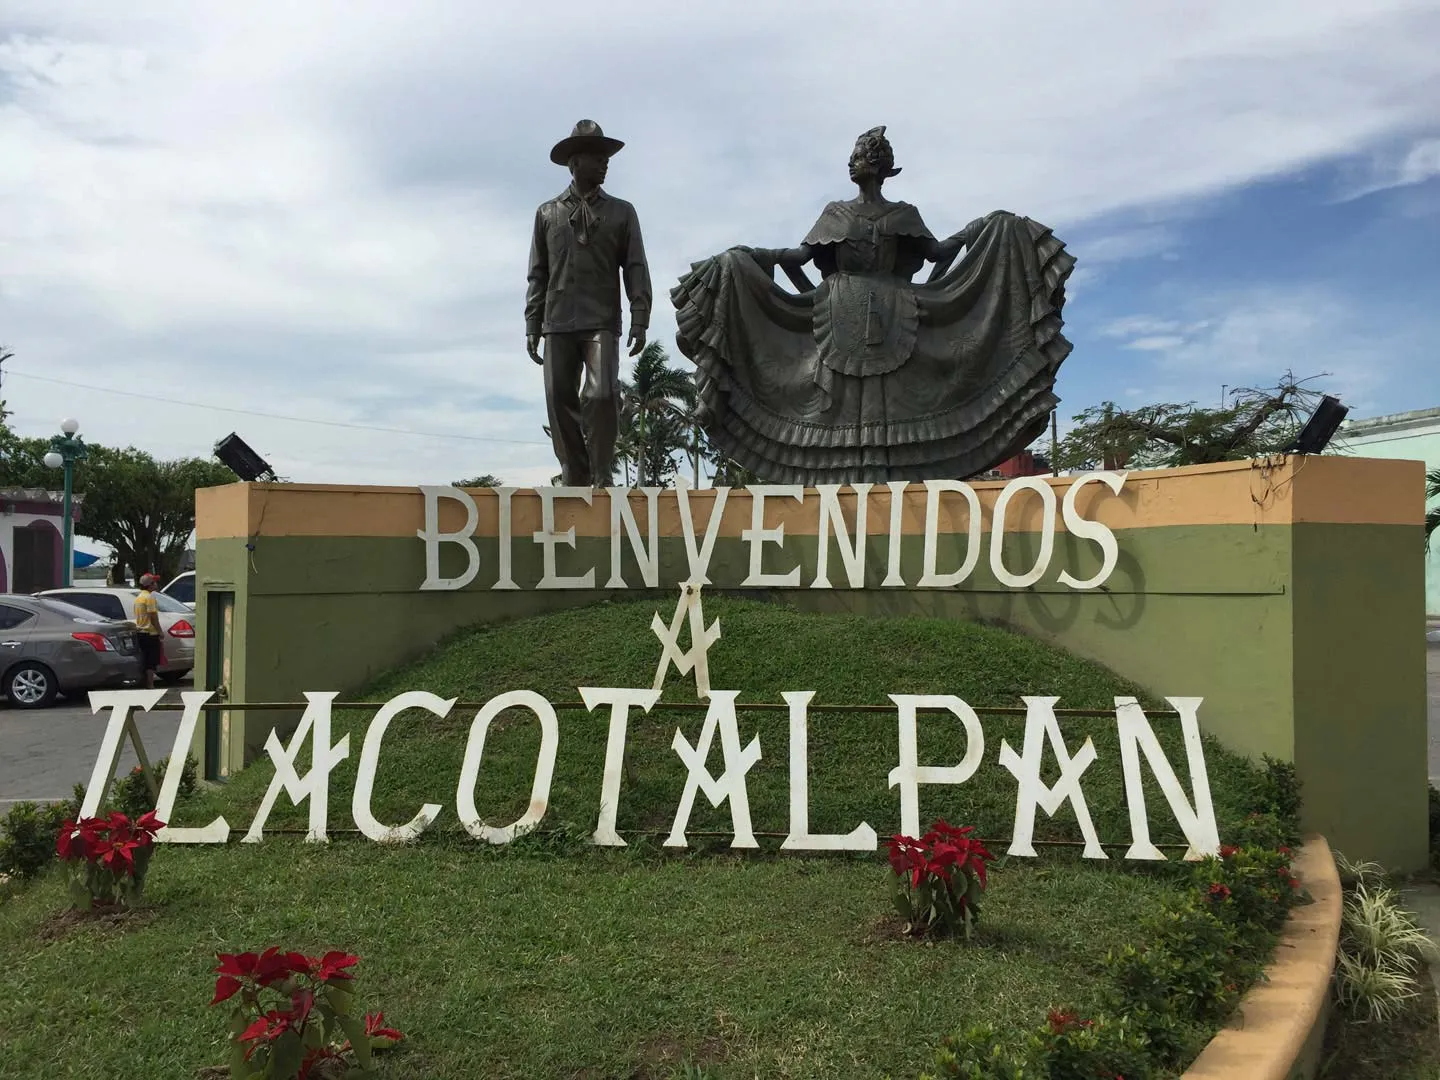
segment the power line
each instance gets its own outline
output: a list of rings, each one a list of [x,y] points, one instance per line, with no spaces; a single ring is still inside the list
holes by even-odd
[[[58,385],[179,406],[255,417],[285,422],[433,438],[532,446],[551,446],[548,442],[423,431],[357,423],[297,417],[231,407],[226,407],[162,397],[147,393],[133,392],[79,383],[11,370],[7,375]]]

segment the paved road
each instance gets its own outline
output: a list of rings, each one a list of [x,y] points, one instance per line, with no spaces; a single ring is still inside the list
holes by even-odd
[[[45,710],[19,710],[0,700],[0,815],[18,800],[51,801],[68,797],[76,783],[88,783],[103,735],[109,710],[98,716],[92,713],[86,699],[63,701]],[[148,755],[152,761],[169,753],[179,724],[179,713],[138,714],[138,727]],[[122,770],[127,770],[137,764],[135,756],[127,741],[121,754]],[[178,700],[179,691],[193,688],[187,679],[167,693],[167,700]]]

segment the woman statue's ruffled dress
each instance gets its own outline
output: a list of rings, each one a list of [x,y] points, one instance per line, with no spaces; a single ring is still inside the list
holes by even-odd
[[[1064,284],[1076,262],[1045,226],[1008,212],[994,212],[942,242],[931,235],[914,206],[881,198],[883,180],[899,172],[882,126],[860,136],[849,164],[861,197],[828,205],[800,248],[781,250],[735,248],[696,264],[673,291],[680,350],[696,364],[702,424],[721,452],[765,481],[806,485],[972,477],[1012,457],[1042,434],[1059,399],[1052,393],[1057,370],[1072,347],[1061,333]],[[778,287],[772,276],[777,264],[803,290],[797,295]],[[814,288],[799,267],[812,260],[823,276]],[[911,279],[928,262],[935,264],[928,281],[915,285]]]

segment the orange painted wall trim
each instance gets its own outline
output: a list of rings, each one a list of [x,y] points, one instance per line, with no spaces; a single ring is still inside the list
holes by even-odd
[[[1130,473],[1118,497],[1099,481],[1087,484],[1076,501],[1080,515],[1118,530],[1172,526],[1227,525],[1287,525],[1301,522],[1418,525],[1424,517],[1422,462],[1338,457],[1284,457],[1272,459]],[[417,488],[290,484],[236,484],[197,491],[197,532],[199,540],[262,536],[409,537],[424,527],[424,499]],[[787,535],[814,536],[819,530],[820,496],[809,488],[803,503],[773,495],[766,498],[764,527],[784,526]],[[610,498],[601,490],[589,506],[577,498],[556,502],[556,529],[574,527],[579,536],[609,536]],[[512,536],[526,536],[541,528],[541,500],[533,489],[521,488],[512,495]],[[1039,531],[1042,518],[1041,495],[1031,491],[1014,496],[1006,513],[1006,531]],[[753,525],[752,492],[734,488],[725,506],[719,535],[734,538]],[[904,492],[903,531],[908,535],[923,533],[927,499],[926,486],[912,483]],[[868,495],[867,534],[888,534],[891,492],[879,484]],[[968,526],[967,503],[961,494],[945,493],[940,498],[940,531],[963,532]],[[477,535],[496,535],[500,498],[488,488],[472,492],[479,513]],[[682,534],[675,491],[667,490],[659,497],[659,530],[662,537]],[[980,501],[985,531],[991,528],[994,506],[1006,482],[988,481],[971,483]],[[714,488],[689,492],[697,530],[704,531],[716,497]],[[440,502],[440,529],[452,532],[464,525],[463,508],[453,499]],[[1031,478],[1052,488],[1059,505],[1075,478]],[[856,493],[847,488],[840,495],[848,530],[854,528]],[[629,496],[637,521],[645,523],[646,497],[635,491]],[[1064,531],[1063,516],[1057,514],[1057,530]]]

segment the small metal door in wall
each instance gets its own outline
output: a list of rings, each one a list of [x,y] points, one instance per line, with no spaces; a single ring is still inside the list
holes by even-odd
[[[215,691],[216,701],[229,701],[232,674],[234,613],[234,593],[230,591],[207,591],[204,595],[206,606],[205,690]],[[206,780],[217,780],[228,774],[228,755],[222,751],[230,744],[231,715],[229,711],[207,710],[205,716],[205,752],[204,773]]]

